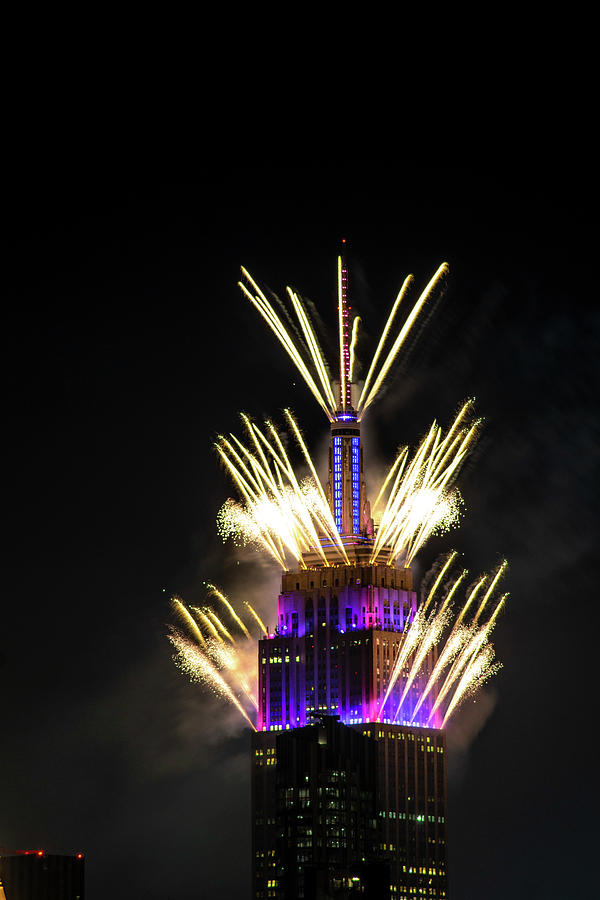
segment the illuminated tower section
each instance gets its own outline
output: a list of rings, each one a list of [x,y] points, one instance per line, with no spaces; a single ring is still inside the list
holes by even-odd
[[[348,276],[345,260],[340,256],[338,260],[338,298],[340,349],[340,404],[331,426],[327,495],[337,529],[340,535],[351,545],[363,538],[371,539],[374,532],[364,478],[360,427],[357,414],[352,404],[352,373],[350,363],[349,331]]]
[[[416,706],[436,659],[435,647],[426,655],[420,673],[405,690],[406,677],[398,677],[388,697],[388,686],[408,629],[417,612],[417,595],[413,590],[411,570],[372,561],[374,527],[364,481],[360,426],[351,398],[352,387],[348,345],[348,276],[343,258],[338,258],[338,290],[340,326],[340,406],[332,423],[329,459],[328,499],[348,562],[341,565],[338,547],[321,541],[328,565],[317,550],[303,554],[303,569],[284,573],[275,626],[259,644],[258,731],[288,730],[310,724],[316,715],[337,715],[342,723],[352,725],[378,721],[426,726],[435,697],[432,692],[416,713]]]
[[[360,426],[356,420],[356,414],[352,411],[339,416],[331,426],[331,438],[329,452],[329,477],[327,487],[327,493],[338,532],[344,539],[343,543],[351,545],[362,538],[373,539],[373,523],[370,512],[370,505],[366,495],[366,488],[363,471],[363,456],[360,434]]]
[[[431,714],[436,695],[434,689],[419,704],[438,656],[435,645],[420,662],[417,674],[411,673],[411,654],[388,692],[397,661],[419,608],[410,568],[372,561],[375,532],[364,476],[360,424],[353,403],[349,340],[348,272],[343,258],[338,258],[338,304],[340,343],[339,405],[331,423],[327,497],[347,560],[341,563],[339,548],[322,539],[321,550],[304,553],[300,569],[283,573],[276,620],[259,642],[257,731],[252,737],[253,871],[252,898],[309,898],[310,867],[335,858],[335,851],[348,851],[340,879],[363,877],[351,867],[360,862],[388,866],[390,893],[375,893],[376,898],[425,896],[433,900],[447,898],[445,831],[446,810],[445,741],[438,714]],[[324,717],[333,717],[339,730],[349,726],[375,743],[378,846],[372,856],[352,855],[341,830],[324,833],[323,826],[336,830],[346,809],[324,806],[327,792],[341,804],[344,794],[336,795],[340,768],[300,767],[299,757],[289,757],[293,730],[317,728]],[[281,836],[291,828],[295,838],[283,846]],[[369,786],[357,782],[358,793]]]
[[[410,570],[390,566],[361,564],[304,569],[284,574],[278,604],[277,624],[267,636],[259,641],[259,701],[257,726],[259,731],[287,730],[311,723],[318,714],[338,715],[342,723],[351,725],[377,721],[439,727],[438,714],[428,721],[436,695],[432,692],[417,711],[417,704],[437,657],[435,647],[428,652],[418,675],[406,692],[406,679],[410,667],[408,663],[386,699],[386,694],[396,660],[406,638],[406,632],[417,611],[417,595],[412,589],[412,574]],[[402,699],[401,714],[396,715]],[[360,544],[357,554],[366,548]]]

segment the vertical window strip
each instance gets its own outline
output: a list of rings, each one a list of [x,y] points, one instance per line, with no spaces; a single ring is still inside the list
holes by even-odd
[[[342,534],[343,523],[342,518],[342,440],[341,436],[334,436],[333,441],[333,451],[334,511],[335,524],[339,533]]]

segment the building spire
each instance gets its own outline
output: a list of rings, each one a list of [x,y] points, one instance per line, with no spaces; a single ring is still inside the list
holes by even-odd
[[[348,324],[349,317],[348,296],[348,274],[346,262],[342,255],[338,255],[338,310],[340,357],[340,407],[342,411],[352,407],[351,398],[350,365],[349,331]],[[341,244],[346,245],[345,237]]]

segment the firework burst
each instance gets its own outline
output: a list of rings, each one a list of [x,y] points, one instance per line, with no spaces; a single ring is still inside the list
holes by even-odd
[[[281,310],[290,322],[288,328],[270,300],[245,268],[241,266],[242,278],[238,283],[244,295],[258,311],[290,357],[309,389],[330,421],[334,421],[338,412],[338,405],[335,398],[337,383],[333,381],[313,327],[299,295],[288,286],[286,292],[292,309],[298,321],[299,329],[285,310]],[[370,365],[356,405],[359,421],[380,392],[393,364],[425,306],[442,279],[448,273],[448,264],[444,262],[439,267],[414,303],[406,319],[388,349],[384,352],[396,327],[399,308],[410,292],[414,277],[410,275],[406,277],[393,305]],[[359,321],[358,317],[354,318],[349,350],[343,311],[344,277],[342,259],[338,256],[338,325],[340,352],[339,386],[342,410],[347,406],[347,381],[352,381]],[[282,306],[278,300],[274,297],[276,304]]]
[[[288,287],[289,310],[275,296],[272,303],[244,267],[239,287],[278,339],[332,425],[330,480],[324,488],[295,417],[285,409],[287,435],[268,421],[261,427],[242,414],[243,436],[219,435],[214,446],[239,495],[226,501],[218,512],[217,525],[223,539],[257,547],[288,573],[291,564],[297,569],[321,569],[324,585],[339,585],[335,572],[329,582],[326,569],[346,567],[346,591],[364,590],[371,597],[378,583],[352,567],[407,568],[432,535],[445,532],[458,525],[463,503],[455,481],[476,442],[481,422],[474,418],[474,400],[465,401],[447,430],[434,422],[414,451],[402,446],[378,487],[377,498],[371,511],[362,477],[359,422],[383,388],[394,363],[432,296],[436,293],[449,267],[443,262],[413,304],[401,325],[399,311],[407,301],[415,279],[406,277],[391,310],[362,384],[355,383],[356,357],[360,319],[355,316],[350,326],[345,263],[338,257],[338,287],[339,376],[334,380],[300,295]],[[371,617],[367,626],[363,605],[363,630],[378,629],[378,638],[387,633],[385,671],[377,670],[377,695],[367,720],[442,728],[460,705],[499,669],[489,638],[508,595],[494,596],[506,568],[505,560],[492,575],[481,575],[467,590],[459,603],[468,571],[453,571],[457,555],[454,550],[438,565],[436,574],[419,607],[408,605],[383,627]],[[258,709],[257,636],[286,639],[287,626],[281,622],[271,635],[258,614],[245,599],[239,608],[213,585],[208,585],[209,601],[203,608],[185,606],[179,598],[173,598],[173,607],[186,633],[172,627],[170,637],[179,669],[235,707],[251,728],[282,728],[280,715],[270,726]],[[292,435],[308,474],[299,476],[285,448]],[[268,665],[294,664],[280,647]],[[340,641],[357,642],[358,622],[349,623],[346,607],[346,628],[357,628]],[[313,597],[305,589],[306,619],[312,621]],[[297,647],[295,662],[306,668],[308,652]],[[302,713],[330,709],[318,699]],[[354,708],[349,723],[363,722]]]
[[[479,625],[479,612],[468,622],[468,613],[476,594],[482,586],[488,586],[486,597],[490,599],[499,580],[506,570],[507,564],[504,560],[493,576],[483,575],[467,593],[465,601],[457,611],[454,595],[468,573],[466,569],[442,586],[442,576],[448,574],[456,556],[455,551],[448,556],[427,598],[407,627],[391,674],[380,710],[380,720],[412,724],[419,721],[418,714],[425,702],[430,702],[427,724],[435,725],[439,720],[439,712],[443,712],[442,728],[465,698],[472,695],[485,681],[499,670],[500,664],[494,662],[494,649],[488,640],[508,594],[503,595],[495,601],[495,609],[486,623]],[[407,711],[404,706],[410,690],[417,679],[427,678],[425,685],[420,687],[417,702]],[[398,682],[403,686],[393,716],[385,708]],[[426,664],[427,655],[435,647],[437,658],[430,672]]]
[[[287,410],[285,415],[312,475],[301,480],[297,478],[280,436],[272,423],[267,422],[264,432],[246,416],[242,417],[252,443],[248,447],[233,435],[220,437],[215,447],[240,493],[242,502],[229,498],[219,511],[217,525],[221,537],[263,549],[285,570],[290,557],[302,568],[306,567],[303,555],[309,552],[318,553],[324,566],[349,561],[313,462],[292,414]],[[475,442],[479,424],[467,421],[474,402],[470,400],[464,404],[446,434],[435,422],[411,458],[408,448],[402,448],[383,481],[374,509],[382,508],[380,524],[372,548],[371,561],[391,564],[398,560],[407,566],[431,535],[444,532],[458,523],[462,499],[458,490],[453,485],[461,466]]]
[[[194,682],[202,683],[217,696],[233,705],[253,729],[256,729],[250,715],[257,709],[256,688],[256,640],[227,597],[213,585],[209,585],[209,594],[217,599],[229,610],[232,619],[242,633],[239,637],[227,628],[214,610],[207,606],[203,609],[185,606],[179,597],[172,597],[172,606],[186,629],[187,635],[175,627],[170,628],[169,639],[175,649],[174,659],[176,666]],[[245,600],[245,605],[255,621],[249,625],[262,622],[251,605]]]
[[[467,574],[466,569],[454,576],[449,576],[457,554],[453,551],[443,562],[426,601],[405,625],[377,715],[377,721],[401,724],[445,725],[463,701],[474,694],[500,667],[489,638],[508,594],[493,600],[493,591],[507,568],[504,560],[493,575],[482,575],[467,592],[465,601],[457,605],[456,595]],[[257,667],[257,638],[266,635],[266,630],[258,615],[248,602],[244,602],[252,617],[251,626],[259,625],[259,635],[253,636],[226,596],[218,591],[219,595],[243,627],[241,636],[222,633],[226,630],[212,609],[185,608],[179,598],[173,598],[173,605],[188,631],[187,635],[172,627],[169,638],[175,649],[174,659],[177,667],[193,681],[202,683],[220,698],[233,705],[248,724],[255,730]],[[469,621],[469,612],[477,593],[486,587],[486,600],[495,606],[488,620],[480,624],[481,608]],[[433,668],[429,667],[428,658],[434,649],[437,657]],[[211,586],[213,597],[218,589]]]

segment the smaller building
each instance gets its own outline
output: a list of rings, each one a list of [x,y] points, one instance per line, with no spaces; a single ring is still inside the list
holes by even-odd
[[[84,875],[85,867],[83,854],[65,855],[48,854],[40,850],[24,851],[8,855],[0,856],[0,899],[4,890],[4,900],[85,900]]]

